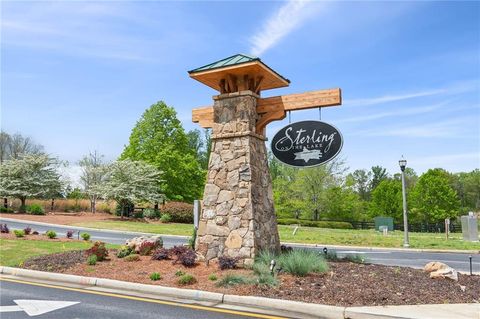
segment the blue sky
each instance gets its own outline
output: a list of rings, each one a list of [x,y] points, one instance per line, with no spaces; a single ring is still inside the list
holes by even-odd
[[[210,97],[217,92],[187,77],[186,71],[237,53],[253,54],[291,81],[290,87],[263,92],[263,97],[337,87],[343,88],[343,106],[322,109],[322,119],[341,129],[345,142],[341,153],[351,170],[382,164],[391,173],[398,172],[398,159],[403,155],[418,173],[434,167],[441,167],[454,172],[471,170],[480,167],[480,2],[263,2],[101,1],[35,2],[1,1],[1,129],[10,133],[19,132],[32,137],[49,152],[73,164],[89,151],[98,150],[111,161],[121,153],[133,126],[147,107],[159,100],[175,107],[186,130],[200,127],[191,122],[191,108],[213,104]],[[291,113],[291,120],[318,119],[318,109]],[[266,132],[269,137],[289,122],[285,120],[269,124]]]

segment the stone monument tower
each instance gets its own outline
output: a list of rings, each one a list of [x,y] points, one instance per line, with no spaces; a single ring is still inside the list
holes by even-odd
[[[193,121],[202,122],[203,126],[212,128],[212,145],[196,243],[197,251],[205,257],[207,261],[223,256],[236,257],[241,264],[252,264],[255,256],[261,250],[278,251],[280,244],[274,208],[271,179],[268,168],[264,129],[267,122],[261,123],[262,116],[257,109],[261,91],[276,88],[288,86],[289,82],[262,62],[257,58],[239,54],[188,72],[191,77],[221,93],[213,97],[214,103],[213,108],[205,109],[204,113],[200,110],[194,113]]]

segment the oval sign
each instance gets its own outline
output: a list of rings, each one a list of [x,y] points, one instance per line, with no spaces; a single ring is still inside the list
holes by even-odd
[[[299,167],[310,167],[320,165],[325,163],[337,156],[341,149],[343,144],[343,138],[339,130],[327,123],[320,121],[314,121],[310,120],[292,123],[279,130],[272,139],[271,149],[275,157],[280,161],[288,165]]]

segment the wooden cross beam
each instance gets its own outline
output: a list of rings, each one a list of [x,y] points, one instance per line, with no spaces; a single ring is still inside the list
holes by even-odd
[[[264,134],[264,130],[267,124],[273,121],[284,119],[287,111],[291,111],[321,107],[325,107],[341,105],[341,88],[321,90],[302,93],[258,99],[256,110],[260,117],[257,122],[256,129],[257,134]],[[192,110],[192,121],[199,124],[204,128],[212,128],[214,121],[214,117],[213,106],[198,108]]]

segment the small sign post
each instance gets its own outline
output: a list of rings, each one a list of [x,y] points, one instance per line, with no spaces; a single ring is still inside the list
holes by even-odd
[[[450,220],[451,219],[447,218],[445,220],[445,230],[446,240],[448,240],[449,232]]]

